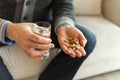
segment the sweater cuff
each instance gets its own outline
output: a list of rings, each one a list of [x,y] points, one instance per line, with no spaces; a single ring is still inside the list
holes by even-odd
[[[0,41],[5,44],[11,45],[13,42],[13,41],[7,38],[6,37],[5,35],[7,26],[12,22],[6,20],[0,19]]]
[[[74,27],[75,25],[74,21],[70,18],[65,16],[58,18],[55,23],[55,32],[57,35],[57,29],[60,27],[66,27],[64,26],[69,27]]]

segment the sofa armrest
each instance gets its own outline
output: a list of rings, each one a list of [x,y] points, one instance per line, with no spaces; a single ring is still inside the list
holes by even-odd
[[[103,16],[109,20],[120,26],[120,0],[103,0],[102,4],[103,3],[102,9],[103,15]]]

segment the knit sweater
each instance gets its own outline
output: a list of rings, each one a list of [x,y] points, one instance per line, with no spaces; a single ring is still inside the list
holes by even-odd
[[[7,1],[1,0],[0,3],[0,42],[5,43],[6,43],[4,39],[1,38],[4,38],[3,33],[5,32],[5,28],[4,29],[3,31],[3,27],[6,27],[7,27],[8,23],[10,23],[10,21],[14,23],[15,22],[30,22],[45,21],[52,20],[53,22],[54,28],[61,26],[63,24],[69,24],[70,26],[74,26],[74,20],[75,22],[74,14],[73,3],[72,5],[73,0],[5,0]]]
[[[73,5],[72,2],[74,0],[0,0],[0,42],[3,42],[0,45],[1,46],[5,44],[6,44],[5,34],[5,30],[9,23],[11,23],[30,22],[45,21],[52,20],[53,22],[54,28],[56,29],[62,25],[67,24],[71,26],[74,26],[74,20],[75,22],[74,15]],[[14,79],[17,79],[26,78],[30,76],[34,76],[40,74],[43,70],[48,64],[52,59],[52,58],[56,56],[56,54],[50,54],[50,56],[48,59],[41,61],[36,61],[29,58],[24,54],[22,53],[24,53],[16,44],[12,44],[14,45],[8,46],[0,47],[0,55],[2,58],[4,62]],[[57,53],[57,51],[53,53]],[[8,38],[7,41],[9,40]]]

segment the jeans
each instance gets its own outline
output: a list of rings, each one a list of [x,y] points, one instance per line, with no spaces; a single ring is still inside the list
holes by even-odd
[[[50,63],[40,76],[38,80],[72,80],[74,77],[77,71],[83,62],[90,54],[93,50],[95,46],[96,42],[96,38],[95,38],[94,34],[87,29],[83,27],[76,24],[76,27],[80,30],[82,31],[85,36],[87,40],[87,44],[86,44],[85,48],[87,55],[83,57],[79,58],[72,58],[66,54],[61,50],[61,51]],[[10,74],[0,56],[0,80],[13,80],[11,75]],[[55,45],[56,48],[60,48],[59,43],[58,45],[57,37],[54,32],[53,27],[51,33],[52,37],[51,35],[52,40]]]
[[[96,39],[92,32],[85,28],[76,24],[76,27],[83,32],[83,33],[87,39],[87,43],[85,47],[85,48],[87,55],[83,57],[79,58],[72,58],[66,54],[62,51],[55,57],[43,72],[40,76],[39,79],[40,80],[73,80],[74,77],[76,73],[80,66],[83,62],[90,54],[93,50],[95,46],[96,42]],[[52,39],[54,44],[55,42],[55,47],[60,48],[60,47],[57,41],[57,37],[58,36],[54,35],[54,31],[52,31]]]
[[[8,71],[4,63],[3,62],[2,58],[0,56],[0,80],[13,80],[12,77]]]

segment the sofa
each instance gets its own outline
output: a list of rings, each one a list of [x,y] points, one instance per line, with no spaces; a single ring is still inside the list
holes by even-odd
[[[76,17],[77,24],[78,24],[87,28],[93,32],[95,34],[97,41],[96,45],[94,50],[88,58],[87,58],[79,69],[74,78],[74,80],[78,80],[87,78],[93,76],[109,72],[113,71],[118,70],[120,69],[120,63],[119,65],[120,59],[120,18],[120,9],[119,11],[120,5],[120,0],[74,0],[74,4]],[[19,53],[17,52],[22,53],[18,46],[15,44],[10,47],[4,47],[7,48],[11,48],[8,50],[11,50],[11,53],[17,53],[15,54],[10,54],[11,56],[13,55],[20,56],[16,58],[7,58],[10,60],[4,61],[7,65],[7,67],[15,79],[16,80],[37,80],[38,75],[44,70],[47,65],[52,59],[55,55],[56,56],[59,49],[54,49],[50,50],[50,53],[57,53],[55,54],[51,54],[49,58],[42,61],[39,61],[31,60],[23,54],[17,54]],[[19,63],[17,62],[12,62],[15,61],[19,61]],[[14,49],[14,52],[12,52],[12,49]],[[5,53],[3,52],[2,52],[3,54]],[[13,63],[10,63],[11,62]]]
[[[97,42],[94,50],[91,55],[87,58],[85,62],[84,62],[74,78],[75,80],[84,79],[88,77],[89,77],[105,73],[113,71],[118,70],[120,69],[120,63],[119,65],[120,59],[120,14],[120,9],[119,11],[120,5],[120,0],[74,0],[75,11],[76,13],[76,17],[78,24],[87,28],[91,30],[95,35],[97,39]]]

